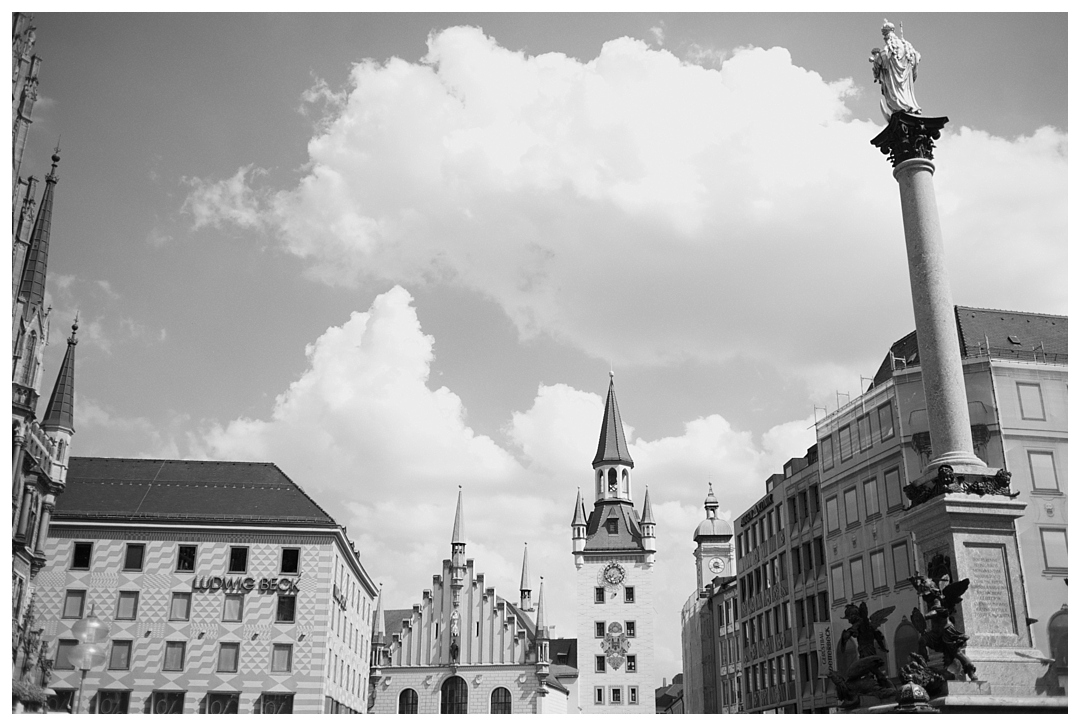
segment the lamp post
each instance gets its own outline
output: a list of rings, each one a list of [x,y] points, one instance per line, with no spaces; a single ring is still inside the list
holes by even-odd
[[[90,615],[77,621],[71,628],[73,636],[80,642],[71,649],[69,657],[71,664],[81,672],[80,685],[75,706],[74,713],[80,713],[84,682],[88,670],[103,665],[106,660],[106,653],[103,644],[108,638],[110,626],[94,615],[92,607]]]

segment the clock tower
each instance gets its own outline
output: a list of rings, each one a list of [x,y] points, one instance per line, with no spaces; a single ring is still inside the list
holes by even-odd
[[[578,659],[578,706],[581,713],[655,713],[655,689],[658,679],[655,660],[655,522],[647,489],[644,494],[641,515],[635,510],[631,475],[634,463],[629,454],[611,375],[593,471],[591,491],[593,502],[591,513],[587,514],[582,493],[579,489],[572,522],[572,543],[576,574],[576,596]]]
[[[733,544],[733,528],[728,521],[717,517],[718,501],[715,497],[710,482],[708,494],[705,500],[706,519],[701,522],[695,532],[694,539],[697,544],[695,559],[697,567],[697,591],[700,597],[705,594],[707,585],[717,576],[730,577],[735,576],[735,556]]]

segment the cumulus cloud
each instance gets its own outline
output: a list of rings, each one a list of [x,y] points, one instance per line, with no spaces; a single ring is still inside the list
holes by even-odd
[[[351,285],[366,277],[412,285],[435,279],[467,287],[499,303],[524,337],[543,333],[617,364],[660,364],[680,360],[767,359],[784,372],[803,377],[842,364],[848,381],[865,372],[881,352],[850,332],[883,329],[906,334],[910,306],[898,195],[887,161],[867,143],[880,128],[852,118],[844,101],[858,90],[850,79],[831,81],[795,65],[786,49],[738,48],[728,56],[693,48],[684,59],[629,37],[610,41],[587,63],[555,52],[534,56],[508,50],[476,28],[458,27],[431,34],[424,60],[356,63],[346,89],[334,93],[319,82],[305,95],[308,102],[327,101],[328,113],[308,145],[310,161],[295,188],[264,189],[251,165],[222,181],[195,180],[186,207],[197,225],[267,226],[288,251],[308,261],[310,274],[330,284]],[[1053,128],[1013,141],[962,128],[947,132],[939,144],[942,223],[947,235],[957,302],[1053,311],[1065,309],[1066,136]],[[634,323],[612,327],[612,318]]]
[[[271,414],[265,419],[243,418],[207,426],[192,442],[194,456],[230,460],[273,460],[347,527],[375,578],[384,584],[390,605],[404,607],[415,603],[448,552],[458,486],[465,492],[467,552],[504,597],[516,598],[522,545],[529,541],[531,571],[546,578],[549,605],[560,635],[573,635],[573,568],[568,527],[578,486],[591,492],[591,465],[603,410],[603,396],[562,384],[540,385],[529,409],[513,413],[506,426],[508,449],[470,429],[462,399],[446,387],[430,387],[434,339],[424,333],[408,291],[397,285],[375,299],[369,311],[353,313],[344,324],[330,328],[306,349],[308,367],[276,400]],[[806,429],[801,422],[773,430],[758,443],[717,415],[686,423],[684,435],[648,441],[635,436],[632,421],[623,422],[636,467],[634,477],[635,500],[640,508],[647,485],[659,523],[661,591],[679,594],[658,604],[662,641],[677,643],[679,598],[694,588],[691,532],[704,515],[702,504],[710,480],[726,513],[742,511],[762,494],[764,478],[778,467],[773,448],[807,444],[788,434]],[[666,656],[666,668],[676,673],[679,653],[675,647]],[[104,417],[103,425],[119,425]]]

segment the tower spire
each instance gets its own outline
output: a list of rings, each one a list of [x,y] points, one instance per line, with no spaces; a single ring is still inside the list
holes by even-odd
[[[78,319],[76,315],[71,334],[67,340],[67,348],[45,414],[42,426],[46,432],[52,433],[58,430],[63,430],[74,434],[73,419],[74,398],[75,348],[77,341]]]
[[[712,485],[710,481],[707,497],[704,502],[704,507],[706,511],[708,519],[717,519],[717,510],[719,506],[719,503],[714,494]]]
[[[459,490],[451,542],[452,545],[465,545],[464,532],[463,499],[462,488],[459,485]]]
[[[528,551],[527,541],[524,548],[520,587],[520,606],[523,611],[530,611],[533,609],[531,592],[531,579],[529,574]]]
[[[613,372],[609,372],[610,381],[597,451],[592,463],[594,468],[601,464],[620,464],[633,467],[634,463],[629,454],[615,393]]]
[[[32,231],[20,282],[18,296],[27,302],[26,313],[43,305],[48,259],[54,191],[57,181],[56,170],[59,159],[59,147],[52,156],[52,167],[46,178],[46,185]]]
[[[656,524],[652,509],[648,488],[646,486],[646,489],[643,506],[641,522],[642,525],[654,525]]]

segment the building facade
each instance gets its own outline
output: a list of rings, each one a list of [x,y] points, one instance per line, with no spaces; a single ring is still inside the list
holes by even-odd
[[[570,682],[577,676],[564,641],[552,642],[545,618],[542,580],[534,608],[527,553],[523,557],[522,578],[517,605],[497,595],[495,588],[487,585],[484,574],[475,572],[474,561],[465,557],[463,496],[459,493],[451,543],[451,557],[443,561],[441,573],[432,577],[432,586],[411,609],[383,609],[381,601],[372,640],[371,713],[384,714],[516,714],[572,712]]]
[[[990,466],[1012,472],[1011,487],[1028,506],[1015,524],[1035,646],[1051,659],[1045,679],[1045,694],[1058,695],[1058,674],[1067,672],[1067,317],[961,307],[955,309],[975,454]],[[920,602],[908,579],[916,571],[927,572],[916,543],[898,520],[907,505],[904,486],[921,475],[932,456],[916,335],[911,334],[893,344],[868,391],[817,424],[829,568],[830,618],[834,635],[846,628],[845,606],[866,602],[869,612],[896,607],[882,629],[891,650],[885,656],[888,675],[896,677],[917,645],[918,633],[908,616]],[[857,657],[853,643],[838,653],[837,670],[841,673]]]
[[[365,713],[371,629],[376,589],[343,529],[274,464],[72,457],[65,493],[58,501],[45,546],[46,562],[38,577],[39,622],[52,653],[53,710],[112,713]],[[82,679],[68,658],[78,641],[71,627],[92,613],[110,625],[106,665],[86,672],[82,703],[74,703]]]
[[[611,376],[597,451],[593,461],[593,508],[588,516],[579,490],[571,525],[573,554],[576,571],[576,601],[579,665],[579,708],[582,713],[655,713],[656,666],[654,656],[656,585],[655,576],[656,526],[647,489],[644,498],[640,517],[634,507],[631,473],[634,464],[629,454]]]

